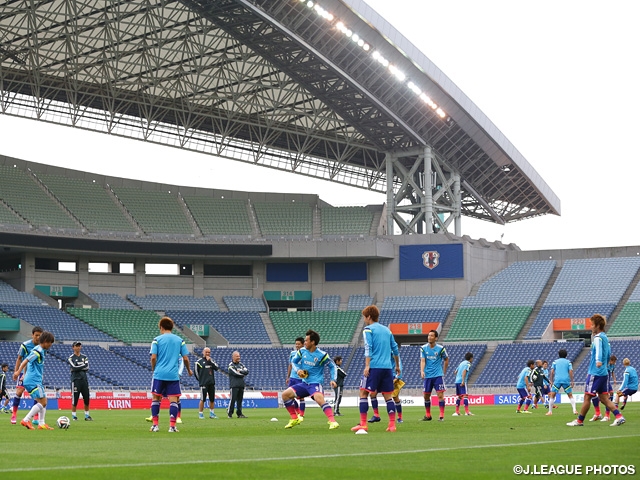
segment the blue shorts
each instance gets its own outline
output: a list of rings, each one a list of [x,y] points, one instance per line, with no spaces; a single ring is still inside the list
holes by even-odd
[[[311,384],[307,384],[302,381],[301,382],[290,387],[294,390],[297,398],[312,397],[318,393],[323,394],[323,388],[321,384],[315,383]]]
[[[294,378],[289,378],[288,383],[288,387],[291,387],[298,384],[303,383],[304,383],[302,379]]]
[[[456,389],[456,395],[458,396],[462,396],[467,394],[466,384],[462,385],[462,384],[455,383]]]
[[[45,398],[46,396],[43,386],[34,384],[32,385],[26,384],[28,385],[24,385],[25,390],[29,393],[30,397],[35,400],[36,399]]]
[[[371,392],[378,392],[384,394],[392,394],[394,390],[394,372],[392,369],[380,368],[370,368],[368,377],[363,376],[360,385],[360,390],[365,390]]]
[[[560,392],[559,391],[561,387],[565,393],[572,393],[572,388],[570,382],[563,382],[561,383],[554,383],[551,389],[552,392],[556,393]]]
[[[636,393],[638,391],[636,390],[630,389],[628,388],[623,389],[620,394],[623,396],[630,396]]]
[[[550,388],[551,386],[547,384],[545,384],[542,388],[542,392],[545,396],[546,395],[550,393]]]
[[[522,399],[528,398],[531,396],[526,388],[517,388],[518,393]]]
[[[424,379],[424,386],[423,393],[429,393],[434,389],[438,392],[443,392],[446,390],[444,382],[442,376],[437,376],[439,377],[427,378]]]
[[[588,374],[585,385],[585,394],[588,395],[595,396],[599,394],[609,393],[608,384],[608,375],[598,376]]]
[[[152,390],[151,388],[152,394],[165,397],[174,396],[181,396],[181,391],[180,384],[179,380],[172,381],[153,379]]]

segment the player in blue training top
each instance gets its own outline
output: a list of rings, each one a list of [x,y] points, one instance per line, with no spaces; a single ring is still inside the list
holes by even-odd
[[[527,365],[520,373],[517,380],[516,388],[520,397],[516,413],[525,413],[529,414],[533,412],[528,410],[532,401],[530,391],[532,387],[529,380],[531,374],[534,369],[535,361],[531,359],[527,361]],[[524,402],[525,406],[524,410],[520,410]]]
[[[300,349],[304,346],[304,337],[297,337],[295,340],[294,350],[291,351],[289,357],[289,361],[287,373],[287,388],[299,383],[302,383],[302,379],[300,379],[295,369],[292,368],[292,362],[295,357]],[[296,410],[299,417],[304,417],[306,406],[304,398],[296,398]]]
[[[19,424],[33,431],[34,428],[31,422],[34,415],[39,414],[38,430],[54,430],[46,424],[46,413],[47,399],[43,385],[43,378],[44,364],[46,353],[55,340],[54,335],[50,332],[43,331],[39,338],[39,344],[33,347],[28,356],[23,360],[14,373],[13,377],[15,381],[22,371],[28,366],[26,373],[24,374],[23,383],[24,388],[36,402],[29,412]]]
[[[608,373],[607,366],[609,363],[611,352],[609,341],[604,332],[606,324],[606,320],[601,314],[595,314],[590,319],[591,329],[594,336],[592,341],[590,362],[586,382],[584,400],[580,413],[577,419],[566,424],[569,426],[583,426],[585,418],[590,408],[591,398],[597,395],[602,403],[612,411],[616,418],[610,426],[618,426],[625,423],[625,419],[611,401],[608,396]]]
[[[39,344],[39,338],[43,330],[41,327],[37,326],[32,328],[32,339],[24,342],[20,345],[18,354],[14,369],[14,373],[23,361],[29,354],[34,347]],[[11,424],[16,424],[17,420],[17,413],[21,398],[24,392],[23,379],[25,373],[24,372],[17,378],[16,385],[15,395],[12,402],[12,409]],[[34,423],[37,423],[38,416],[34,417]]]
[[[444,393],[446,389],[443,378],[446,373],[449,361],[445,347],[436,343],[439,333],[435,330],[431,330],[428,335],[428,343],[421,347],[421,358],[420,363],[421,377],[424,381],[424,387],[423,391],[424,403],[426,413],[422,420],[425,421],[431,421],[431,392],[435,388],[439,403],[439,421],[443,421],[445,408]]]
[[[368,397],[373,394],[374,398],[377,392],[382,393],[386,403],[389,420],[387,431],[396,432],[396,410],[393,398],[394,388],[394,366],[396,375],[401,374],[398,346],[390,330],[385,326],[378,323],[380,312],[374,304],[363,309],[362,314],[365,325],[363,332],[364,342],[365,365],[360,385],[360,398],[359,402],[360,420],[359,424],[353,427],[351,431],[367,430],[367,415],[369,406]]]
[[[567,352],[564,348],[558,351],[559,358],[554,361],[551,366],[551,371],[549,379],[552,386],[549,395],[549,411],[545,414],[551,417],[556,395],[562,388],[567,395],[571,404],[574,415],[577,415],[575,399],[572,394],[572,390],[574,385],[574,379],[572,362],[567,359]]]
[[[303,348],[298,350],[291,363],[298,376],[303,381],[286,389],[282,394],[283,403],[290,415],[291,419],[285,427],[289,429],[303,422],[304,417],[298,415],[295,398],[309,396],[320,406],[328,419],[329,429],[335,429],[340,426],[335,420],[333,409],[325,399],[323,393],[324,369],[327,365],[330,370],[332,388],[336,388],[337,369],[329,354],[317,348],[321,338],[318,333],[312,330],[307,330]]]
[[[470,351],[465,354],[465,359],[459,365],[456,370],[455,384],[456,388],[456,409],[452,416],[460,416],[460,404],[463,403],[466,416],[473,416],[469,409],[467,386],[469,373],[473,359],[473,355]]]
[[[178,415],[178,400],[181,394],[180,381],[180,357],[183,361],[189,376],[193,374],[190,368],[188,353],[185,342],[178,336],[172,333],[175,324],[172,319],[166,316],[161,318],[158,324],[161,334],[153,340],[150,351],[153,376],[151,413],[153,424],[149,431],[154,432],[159,432],[158,424],[161,400],[164,396],[168,398],[170,403],[170,425],[169,432],[178,432],[175,426]]]
[[[616,398],[615,405],[617,408],[621,397],[624,397],[624,401],[620,409],[621,411],[625,408],[628,396],[635,394],[638,389],[638,374],[635,368],[631,366],[629,358],[624,358],[623,363],[625,370],[623,376],[623,381],[617,393]]]

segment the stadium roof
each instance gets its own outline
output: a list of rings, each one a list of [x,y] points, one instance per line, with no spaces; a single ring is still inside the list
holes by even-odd
[[[424,168],[407,157],[430,146],[440,169],[456,173],[460,191],[459,214],[500,223],[547,214],[560,214],[560,201],[548,185],[492,122],[421,52],[362,0],[204,0],[158,1],[5,0],[0,2],[0,112],[174,146],[387,193],[388,159],[393,155],[409,173],[405,179],[393,175],[393,192],[399,195],[408,184],[421,188],[412,175]],[[442,191],[453,192],[449,184]]]

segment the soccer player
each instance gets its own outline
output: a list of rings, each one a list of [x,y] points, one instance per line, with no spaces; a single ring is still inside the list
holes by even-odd
[[[624,397],[624,402],[620,410],[625,408],[628,396],[635,394],[638,389],[638,374],[635,368],[631,366],[629,358],[624,358],[623,363],[625,370],[623,376],[623,381],[617,393],[616,398],[615,405],[617,408],[621,397]]]
[[[460,416],[460,404],[463,403],[466,416],[474,416],[469,410],[467,387],[469,372],[473,359],[473,355],[470,351],[465,354],[465,359],[459,365],[456,370],[455,384],[456,386],[456,409],[452,416]]]
[[[178,400],[181,394],[179,378],[179,357],[183,359],[188,375],[192,376],[186,345],[182,339],[173,333],[174,323],[172,319],[166,316],[161,318],[158,325],[161,334],[154,339],[151,345],[151,367],[153,374],[151,414],[153,424],[149,431],[158,433],[159,427],[158,423],[161,401],[164,395],[170,400],[170,423],[169,432],[179,432],[175,426],[178,413]]]
[[[201,393],[201,397],[199,403],[199,419],[204,419],[203,413],[205,401],[209,398],[210,419],[217,419],[214,409],[215,407],[215,382],[214,371],[220,371],[219,367],[215,361],[211,358],[211,351],[209,347],[205,347],[202,352],[202,357],[197,360],[194,369],[195,376],[199,383]]]
[[[529,377],[533,370],[535,364],[534,360],[528,360],[525,368],[520,373],[517,381],[516,388],[520,397],[516,413],[523,413],[530,414],[529,407],[531,403],[531,396],[530,392],[532,385],[530,384]],[[524,402],[525,405],[524,410],[520,410]]]
[[[0,377],[0,402],[4,397],[5,401],[4,404],[0,410],[3,413],[10,413],[9,405],[10,399],[6,389],[6,375],[8,371],[8,364],[3,362],[1,366]]]
[[[595,314],[590,319],[591,329],[594,336],[592,341],[588,374],[586,380],[584,400],[580,413],[577,419],[566,424],[569,426],[583,426],[585,418],[589,410],[591,403],[591,397],[598,395],[601,402],[611,410],[617,419],[609,426],[618,426],[624,424],[626,420],[608,397],[608,377],[607,364],[609,363],[611,352],[609,341],[604,332],[606,324],[606,320],[601,314]]]
[[[304,417],[299,416],[295,404],[295,398],[310,397],[322,408],[323,413],[328,417],[329,429],[337,429],[339,425],[334,416],[332,408],[325,399],[323,392],[324,369],[327,365],[330,370],[332,388],[336,388],[337,369],[329,354],[317,348],[321,338],[318,333],[312,330],[307,330],[304,342],[304,348],[299,349],[292,361],[292,368],[303,381],[287,388],[282,394],[282,399],[285,407],[289,413],[291,418],[285,428],[289,429],[303,422]]]
[[[347,376],[346,372],[342,368],[342,356],[335,356],[334,361],[337,370],[336,387],[334,390],[335,397],[334,404],[334,416],[342,416],[339,410],[339,407],[343,396],[344,380]]]
[[[52,430],[54,429],[46,424],[46,413],[47,399],[43,385],[43,374],[45,357],[47,352],[55,340],[54,336],[51,332],[43,331],[39,337],[39,344],[33,347],[30,353],[19,365],[13,375],[14,380],[17,380],[21,372],[29,365],[23,378],[23,387],[36,402],[32,408],[20,423],[23,426],[31,430],[35,429],[31,422],[34,416],[38,413],[39,419],[38,430]]]
[[[534,392],[535,396],[534,395],[533,409],[537,409],[538,403],[543,396],[543,392],[545,380],[545,378],[547,382],[548,380],[544,373],[543,364],[542,360],[537,360],[534,367],[531,372],[529,376],[529,380],[533,387]]]
[[[549,411],[545,414],[551,417],[556,395],[560,390],[562,388],[568,397],[572,407],[573,414],[577,415],[575,399],[572,394],[572,390],[574,385],[574,379],[572,362],[567,359],[567,352],[564,348],[558,351],[559,358],[554,361],[551,366],[551,371],[549,380],[552,386],[549,395]]]
[[[18,356],[15,365],[14,372],[18,369],[19,365],[27,358],[33,348],[38,345],[40,336],[43,331],[42,327],[36,326],[32,328],[32,339],[27,341],[23,342],[19,348]],[[16,424],[17,420],[17,413],[21,398],[24,391],[23,380],[24,372],[17,379],[15,394],[12,403],[12,409],[11,424]],[[38,417],[36,415],[35,420],[37,421]]]
[[[360,423],[351,429],[352,431],[367,430],[368,397],[373,393],[374,397],[377,392],[381,392],[386,403],[389,422],[386,431],[396,432],[396,412],[393,397],[394,366],[396,375],[401,373],[398,346],[390,330],[385,326],[378,323],[380,311],[375,305],[371,305],[362,310],[365,326],[363,331],[365,354],[365,365],[360,385],[360,398],[359,402],[360,418]]]
[[[439,333],[435,330],[431,330],[428,335],[428,343],[421,347],[421,358],[420,363],[421,377],[424,381],[424,387],[423,391],[424,403],[426,414],[421,421],[431,421],[431,392],[435,388],[439,403],[439,421],[443,421],[445,408],[444,393],[446,389],[443,378],[447,370],[449,359],[445,347],[436,343]]]
[[[90,399],[90,395],[87,374],[89,367],[89,361],[87,356],[81,353],[82,343],[77,341],[72,344],[73,354],[69,356],[68,361],[71,371],[71,390],[73,394],[72,407],[72,419],[77,422],[77,405],[79,401],[80,395],[82,395],[85,415],[85,421],[93,421],[89,411]]]
[[[287,372],[287,379],[286,386],[289,387],[299,383],[302,383],[302,379],[299,378],[296,370],[292,368],[292,359],[296,356],[298,351],[304,346],[304,337],[297,337],[295,340],[295,345],[294,350],[291,351],[289,357],[289,362]],[[296,404],[297,414],[303,417],[305,413],[306,405],[304,398],[296,398]]]

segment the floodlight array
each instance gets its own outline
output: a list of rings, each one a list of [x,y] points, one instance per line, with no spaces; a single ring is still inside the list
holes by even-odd
[[[313,9],[316,13],[330,23],[335,23],[334,27],[340,32],[350,39],[366,52],[371,51],[371,46],[359,35],[347,26],[344,22],[339,20],[331,13],[325,9],[318,3],[311,0],[299,0],[299,2],[305,4],[309,9]],[[407,88],[415,94],[441,118],[446,118],[447,114],[442,108],[427,95],[423,92],[421,88],[410,80],[406,84]],[[382,55],[379,51],[375,50],[371,53],[372,58],[389,71],[390,74],[399,81],[404,83],[407,79],[406,74]]]

